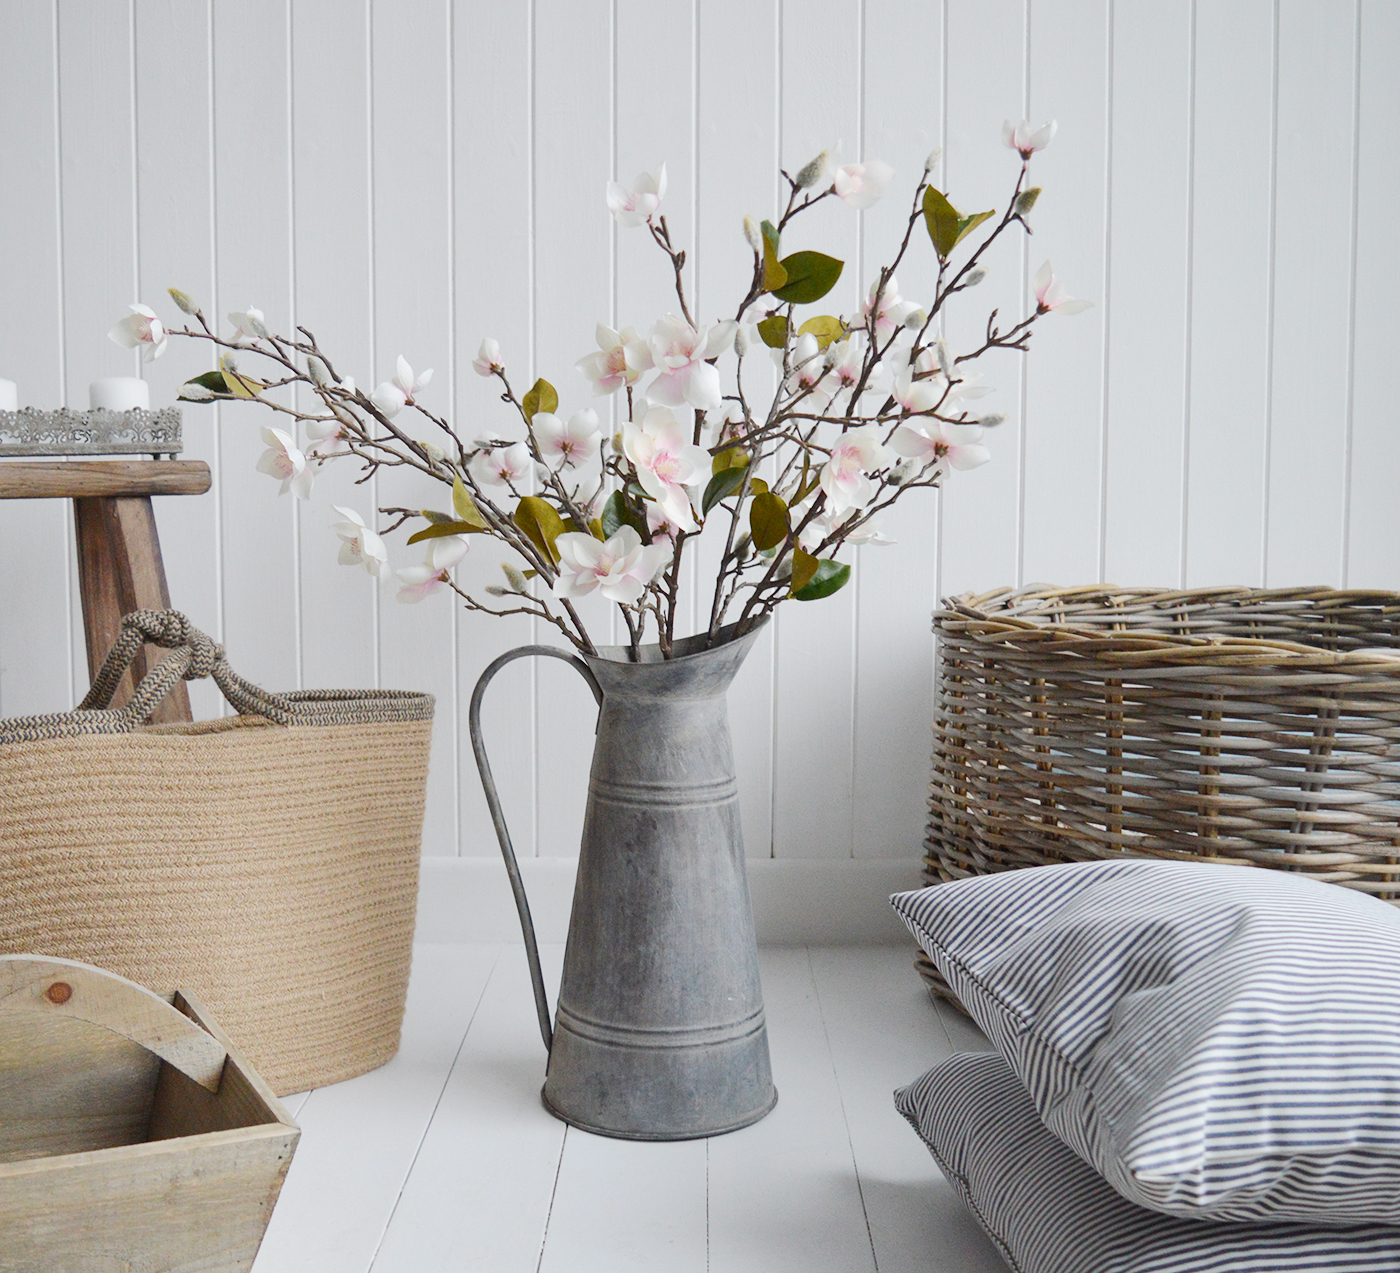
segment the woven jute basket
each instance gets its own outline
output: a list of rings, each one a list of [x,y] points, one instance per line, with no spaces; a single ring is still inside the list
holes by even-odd
[[[1323,589],[1170,591],[1093,586],[968,594],[946,601],[936,614],[938,695],[925,874],[929,885],[1023,867],[1125,856],[1199,860],[1293,871],[1400,902],[1400,594]],[[957,1002],[925,956],[919,969],[936,993]]]
[[[76,711],[0,721],[0,953],[30,953],[82,960],[168,995],[180,986],[195,991],[278,1095],[340,1081],[385,1063],[398,1047],[410,963],[433,701],[430,695],[385,691],[268,693],[236,676],[219,648],[175,611],[132,613],[89,695]],[[240,716],[190,724],[146,726],[148,715],[179,679],[212,676]],[[122,709],[106,708],[125,668],[143,641],[171,648]]]

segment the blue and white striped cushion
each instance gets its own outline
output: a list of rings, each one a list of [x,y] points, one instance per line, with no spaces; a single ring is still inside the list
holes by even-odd
[[[1023,1082],[1047,1126],[1130,1201],[1174,1215],[1225,1220],[1284,1219],[1338,1225],[1371,1221],[1400,1226],[1400,911],[1366,895],[1281,872],[1195,863],[1119,860],[1013,871],[896,895],[894,905],[957,994]]]
[[[954,1056],[894,1096],[897,1106],[923,1138],[940,1166],[1015,1273],[1287,1273],[1307,1269],[1328,1273],[1400,1273],[1400,1228],[1372,1225],[1344,1228],[1288,1223],[1215,1224],[1147,1211],[1123,1199],[1047,1130],[1025,1090],[1003,1058],[991,1052]]]

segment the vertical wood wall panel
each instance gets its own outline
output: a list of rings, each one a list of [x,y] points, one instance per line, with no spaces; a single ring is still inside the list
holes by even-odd
[[[610,229],[603,198],[611,161],[612,107],[610,76],[613,18],[610,0],[537,0],[535,15],[535,374],[548,379],[561,390],[561,405],[582,403],[586,396],[573,364],[593,346],[592,334],[611,290]],[[577,673],[556,660],[543,660],[538,669],[539,852],[551,856],[575,855],[580,841],[596,709],[589,690]],[[609,605],[596,592],[575,604],[596,641],[606,641],[610,626]],[[541,640],[558,641],[558,632],[541,627]],[[689,52],[677,51],[677,62],[688,71]]]
[[[1188,354],[1189,246],[1192,47],[1192,4],[1187,0],[1122,0],[1114,5],[1112,171],[1110,238],[1112,270],[1109,299],[1112,311],[1107,374],[1108,415],[1105,508],[1105,574],[1115,584],[1180,585],[1185,482],[1186,381]]]
[[[929,621],[936,598],[937,494],[927,491],[911,494],[881,517],[881,530],[897,544],[859,548],[851,591],[857,618],[852,846],[855,856],[896,857],[912,854],[922,841],[925,816],[929,713],[932,703]],[[864,156],[882,159],[896,170],[889,194],[862,215],[861,287],[866,288],[898,250],[926,158],[939,141],[942,92],[942,16],[939,4],[912,8],[890,0],[867,0],[864,9]],[[909,294],[929,302],[937,276],[936,255],[920,218],[897,277]]]
[[[519,393],[529,387],[532,309],[530,301],[532,237],[531,134],[531,4],[483,6],[473,0],[456,0],[453,18],[454,44],[453,123],[456,183],[454,240],[456,363],[454,418],[459,434],[468,442],[487,428],[510,428],[510,411],[499,399],[499,382],[476,375],[470,366],[485,336],[499,341],[508,374]],[[535,728],[535,669],[525,660],[510,664],[492,683],[482,714],[494,775],[518,855],[537,853],[534,758]],[[460,853],[492,856],[499,852],[466,733],[466,702],[477,679],[496,654],[544,638],[529,618],[462,615],[458,623],[461,838]],[[456,573],[461,586],[479,596],[482,586],[499,583],[505,550],[479,540]]]
[[[1271,586],[1341,584],[1343,569],[1352,300],[1352,237],[1356,32],[1356,0],[1282,0],[1279,11],[1277,240],[1274,297],[1274,342],[1266,582]]]
[[[848,587],[817,604],[791,602],[775,615],[777,657],[773,841],[775,857],[848,857],[852,851],[852,789],[854,762],[855,589]],[[844,162],[860,159],[859,115],[861,7],[838,0],[783,0],[781,166],[792,175],[823,149],[842,144]],[[815,312],[848,312],[858,301],[860,278],[856,212],[832,198],[792,222],[781,243],[782,254],[814,248],[847,262],[839,283],[817,309],[799,309],[799,321]]]
[[[1357,215],[1354,327],[1349,547],[1347,585],[1400,589],[1400,520],[1397,516],[1396,474],[1400,472],[1400,414],[1397,410],[1393,366],[1395,343],[1393,310],[1400,271],[1400,242],[1390,210],[1400,205],[1400,169],[1384,121],[1400,117],[1400,81],[1394,72],[1400,64],[1400,8],[1383,0],[1368,0],[1361,6]]]
[[[449,5],[443,0],[372,0],[371,67],[374,227],[375,384],[392,379],[401,354],[417,375],[432,367],[434,377],[421,393],[425,406],[438,413],[450,406],[452,377],[451,268],[451,155],[447,127],[450,97]],[[424,839],[426,853],[457,853],[456,799],[457,605],[445,590],[414,605],[400,603],[391,587],[380,594],[381,675],[385,685],[431,691],[440,706],[435,716]],[[383,470],[376,480],[380,507],[445,508],[451,497],[445,486],[415,469]],[[439,430],[410,407],[394,419],[411,437],[430,440]]]
[[[291,224],[291,182],[288,17],[288,0],[251,0],[237,5],[213,5],[216,278],[213,296],[198,299],[216,332],[229,337],[228,312],[260,308],[270,329],[284,331],[294,323]],[[303,514],[293,494],[277,495],[277,485],[254,469],[265,447],[259,432],[265,426],[282,427],[264,408],[242,403],[218,406],[224,598],[224,641],[231,664],[247,678],[272,689],[296,688],[299,677],[297,567],[297,525]],[[203,369],[202,354],[179,343],[165,355],[191,366],[191,375]],[[185,412],[187,428],[204,427],[192,407]]]
[[[993,462],[885,519],[899,547],[859,549],[851,586],[824,603],[788,606],[757,645],[730,698],[749,854],[804,858],[914,855],[922,827],[931,686],[928,614],[937,594],[1039,580],[1132,583],[1327,583],[1400,588],[1400,539],[1394,512],[1400,453],[1390,380],[1400,253],[1389,213],[1400,198],[1385,122],[1395,117],[1400,21],[1382,0],[1061,0],[762,0],[700,0],[657,7],[634,0],[543,0],[493,7],[476,0],[134,0],[13,5],[0,14],[0,99],[9,107],[0,160],[15,179],[0,206],[0,373],[18,381],[25,404],[85,406],[90,379],[139,369],[105,332],[137,298],[177,321],[163,288],[182,285],[227,334],[227,312],[257,304],[274,327],[308,324],[358,384],[390,378],[398,352],[436,375],[423,398],[468,437],[521,427],[469,364],[483,335],[498,338],[518,393],[543,374],[558,386],[565,415],[588,404],[610,413],[574,369],[599,320],[642,327],[674,306],[666,263],[642,230],[615,229],[603,208],[603,184],[668,162],[667,213],[702,323],[726,317],[751,268],[739,219],[775,213],[775,159],[794,170],[824,146],[892,163],[897,176],[887,201],[860,215],[831,199],[790,231],[784,250],[816,246],[848,261],[828,309],[853,309],[906,215],[905,197],[929,149],[947,137],[937,183],[966,211],[1002,203],[1017,163],[998,141],[1002,119],[1059,119],[1059,137],[1031,166],[1043,193],[1029,241],[1009,235],[987,281],[949,315],[955,352],[977,343],[991,306],[1005,327],[1030,310],[1029,276],[1044,258],[1093,311],[1040,323],[1028,362],[1010,353],[986,369],[1008,423],[989,437]],[[523,641],[559,639],[549,626],[468,615],[441,594],[414,608],[335,560],[331,505],[445,504],[446,491],[401,474],[358,487],[344,464],[323,470],[308,506],[256,472],[263,412],[186,407],[187,453],[214,465],[216,492],[158,506],[174,599],[223,638],[239,670],[271,687],[378,683],[429,688],[440,697],[425,852],[496,853],[465,735],[466,695],[491,657]],[[577,846],[595,709],[578,676],[552,664],[511,667],[495,684],[485,718],[503,797],[521,853],[571,855]],[[51,709],[86,687],[66,505],[0,503],[0,713]],[[173,341],[164,359],[143,368],[159,405],[213,359],[209,348]],[[932,296],[933,256],[919,226],[899,283],[914,300]],[[502,550],[477,540],[458,578],[478,588],[498,576]],[[684,589],[687,624],[708,607],[699,569]],[[616,631],[606,605],[584,607],[600,641]],[[762,350],[745,364],[751,384],[772,377]],[[195,689],[200,713],[220,710],[213,691]],[[395,538],[393,565],[417,558]]]
[[[947,0],[948,29],[947,147],[942,168],[934,173],[953,205],[965,213],[1004,207],[1015,186],[1019,158],[999,141],[1003,119],[1020,120],[1025,109],[1026,4],[1021,0]],[[992,461],[976,470],[952,473],[943,492],[942,589],[946,595],[1019,583],[1017,568],[1020,555],[1021,449],[1025,424],[1021,394],[1023,354],[997,349],[978,361],[978,371],[997,391],[976,401],[979,408],[1004,412],[1008,420],[987,439]],[[997,323],[1004,331],[1029,312],[1024,237],[1014,226],[981,258],[989,268],[988,279],[950,304],[943,329],[955,352],[965,352],[981,344],[990,310],[998,309]]]
[[[189,227],[209,227],[212,215],[211,184],[212,162],[208,122],[210,96],[209,13],[207,6],[172,0],[136,0],[135,15],[139,298],[178,325],[186,319],[169,304],[166,288],[174,286],[199,299],[207,309],[214,292],[213,245],[209,233],[189,233]],[[205,632],[218,632],[220,624],[217,498],[181,497],[153,500],[162,545],[188,545],[185,551],[164,551],[171,602]],[[181,342],[144,369],[154,404],[173,402],[183,381],[214,364],[210,348]],[[215,409],[186,407],[185,457],[218,466]],[[212,679],[189,683],[190,704],[196,717],[218,716],[222,710],[222,696]]]
[[[1195,132],[1192,221],[1192,299],[1186,583],[1191,586],[1262,583],[1264,482],[1268,422],[1269,330],[1273,166],[1274,0],[1233,5],[1198,5],[1195,39]]]
[[[23,176],[7,183],[0,219],[5,243],[21,249],[0,252],[0,287],[6,303],[0,306],[0,376],[17,382],[20,405],[58,406],[66,402],[63,372],[62,273],[59,251],[59,203],[56,20],[52,3],[0,7],[0,116],[27,125],[0,130],[0,170]],[[70,657],[71,507],[64,501],[0,501],[0,712],[7,716],[49,711],[68,704],[75,687]],[[77,685],[87,688],[85,671]]]

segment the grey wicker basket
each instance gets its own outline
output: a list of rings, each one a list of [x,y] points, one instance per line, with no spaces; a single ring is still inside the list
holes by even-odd
[[[1210,861],[1288,870],[1370,893],[1400,906],[1400,594],[1314,588],[1282,590],[1222,588],[1184,592],[1095,586],[968,594],[946,601],[936,615],[939,693],[925,865],[929,884],[1022,867],[1127,855]],[[920,970],[936,993],[952,998],[931,964],[921,957]]]

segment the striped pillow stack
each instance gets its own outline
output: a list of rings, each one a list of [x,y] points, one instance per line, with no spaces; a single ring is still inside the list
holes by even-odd
[[[1028,1094],[1005,1060],[994,1053],[956,1055],[896,1095],[896,1104],[926,1142],[938,1164],[1016,1273],[1275,1273],[1310,1269],[1322,1273],[1397,1273],[1400,1269],[1400,1229],[1378,1225],[1347,1227],[1261,1222],[1221,1224],[1169,1216],[1139,1208],[1123,1198],[1044,1127]]]
[[[1400,1226],[1400,911],[1370,897],[1281,872],[1193,863],[1120,860],[1001,873],[896,896],[893,904],[1015,1074],[1044,1126],[1127,1201],[1149,1211],[1201,1221]]]

